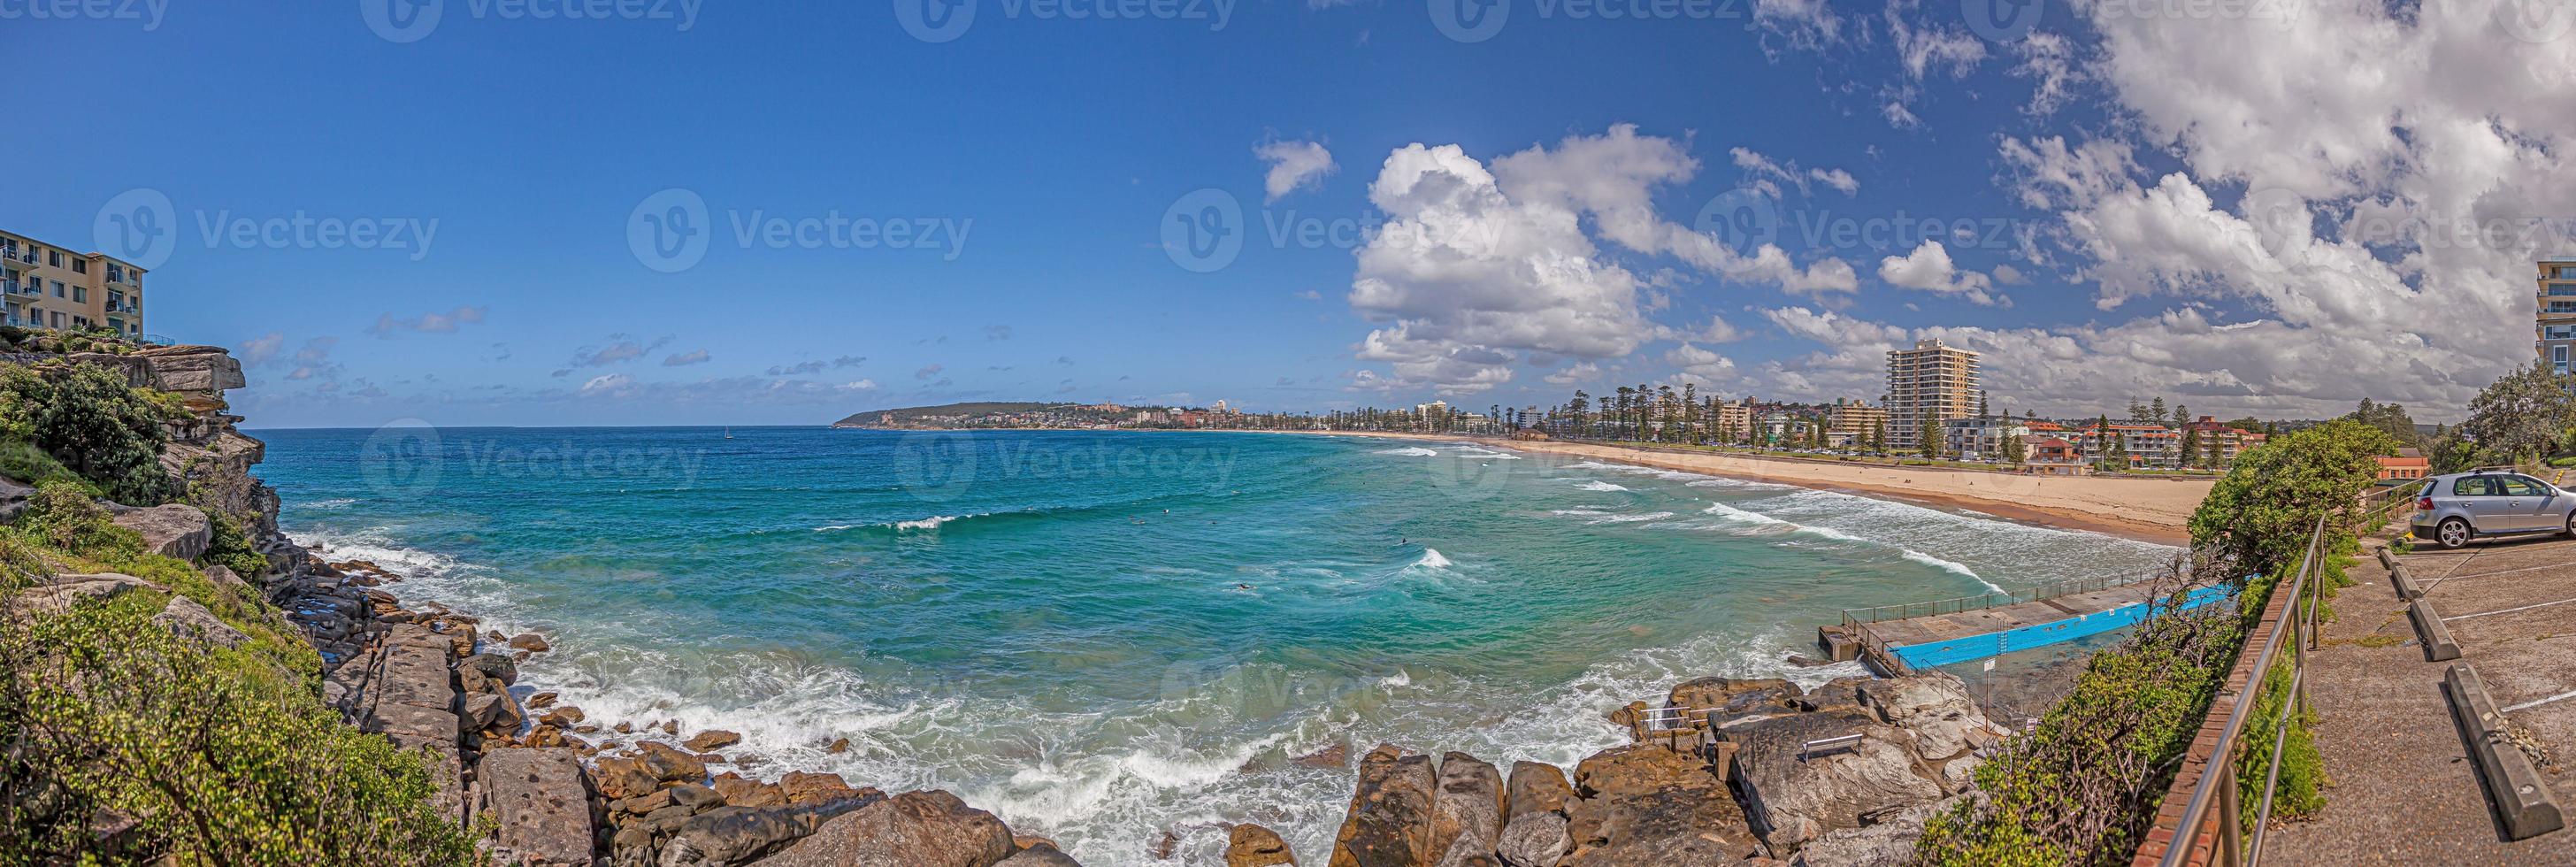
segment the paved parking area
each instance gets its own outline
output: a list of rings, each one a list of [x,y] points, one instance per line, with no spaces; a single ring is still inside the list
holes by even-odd
[[[2276,827],[2265,842],[2265,860],[2288,864],[2576,864],[2576,830],[2565,829],[2519,841],[2505,840],[2446,699],[2441,677],[2452,662],[2428,662],[2400,597],[2374,555],[2367,555],[2349,571],[2361,585],[2344,589],[2334,603],[2338,618],[2325,629],[2325,644],[2310,661],[2309,694],[2320,715],[2317,737],[2330,782],[2324,814],[2313,821]],[[2398,558],[2438,610],[2462,650],[2459,662],[2474,665],[2508,718],[2553,760],[2535,764],[2562,806],[2576,811],[2576,775],[2560,765],[2576,765],[2576,541],[2551,537],[2476,544],[2456,552],[2424,550]]]

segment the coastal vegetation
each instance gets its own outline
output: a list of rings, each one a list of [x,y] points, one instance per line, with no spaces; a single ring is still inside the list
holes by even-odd
[[[2189,745],[2228,677],[2276,586],[2298,574],[2320,519],[2325,524],[2317,581],[2328,599],[2356,547],[2356,496],[2376,478],[2376,457],[2400,447],[2387,431],[2359,420],[2343,419],[2273,438],[2245,454],[2217,484],[2191,519],[2194,559],[2161,610],[2118,646],[2093,656],[2068,695],[1976,772],[1985,800],[1961,805],[1930,820],[1915,852],[1918,861],[1944,865],[2126,864],[2144,838]],[[2323,807],[2323,771],[2309,730],[2314,716],[2291,700],[2286,664],[2264,674],[2248,731],[2269,731],[2285,712],[2300,714],[2291,720],[2273,812],[2274,818],[2301,818]],[[2253,737],[2239,756],[2239,803],[2250,821],[2270,762],[2270,741]],[[2238,584],[2238,607],[2186,610],[2179,605],[2179,590],[2217,583]]]
[[[2469,404],[2469,416],[2456,427],[2442,430],[2433,440],[2428,454],[2434,474],[2457,472],[2481,466],[2534,464],[2549,456],[2576,451],[2576,389],[2576,375],[2560,374],[2537,362],[2504,377],[2481,391]]]
[[[185,416],[173,395],[130,387],[118,372],[93,365],[0,366],[0,472],[36,484],[11,527],[0,528],[0,744],[0,867],[63,863],[282,864],[462,864],[475,860],[472,841],[431,802],[435,790],[421,756],[348,726],[321,700],[320,656],[251,583],[269,568],[237,518],[207,509],[217,528],[199,564],[155,549],[141,534],[117,524],[101,494],[124,506],[161,504],[182,486],[162,470],[163,424]]]

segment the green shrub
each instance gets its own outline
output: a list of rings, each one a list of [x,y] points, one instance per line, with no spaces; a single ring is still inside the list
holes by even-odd
[[[93,364],[53,365],[42,372],[17,365],[0,365],[0,438],[31,441],[112,499],[132,505],[147,506],[166,502],[173,493],[158,458],[165,439],[160,422],[171,417],[169,402],[157,400],[144,390],[130,388],[122,375]]]
[[[2281,714],[2291,711],[2291,661],[2283,657],[2275,662],[2263,681],[2263,690],[2240,736],[2242,745],[2238,800],[2241,828],[2255,828]],[[2324,772],[2311,730],[2315,720],[2314,709],[2298,709],[2299,717],[2293,720],[2282,741],[2283,757],[2274,790],[2271,814],[2276,819],[2296,820],[2312,818],[2323,808]]]
[[[92,487],[89,482],[30,441],[23,439],[0,439],[0,476],[36,485],[58,482],[70,482],[88,489]]]
[[[2127,864],[2150,825],[2176,770],[2175,760],[2193,739],[2242,642],[2242,620],[2223,608],[2183,611],[2168,606],[2118,647],[2094,655],[2068,695],[2044,713],[2035,729],[2013,739],[1975,771],[1976,785],[1989,796],[1984,805],[1964,804],[1929,821],[1915,851],[1918,862],[1937,865],[2046,864]]]
[[[213,529],[208,551],[199,559],[205,563],[224,566],[245,579],[255,579],[269,569],[269,563],[266,557],[255,550],[240,521],[219,509],[200,507],[209,519]]]
[[[464,864],[474,859],[470,841],[436,810],[422,756],[401,752],[388,741],[347,726],[308,692],[270,687],[237,674],[258,662],[175,635],[148,620],[149,596],[130,592],[107,604],[86,603],[63,615],[0,621],[0,741],[12,745],[0,758],[0,867],[52,863],[299,864]],[[98,820],[121,817],[138,823],[130,835],[103,840],[91,831]]]
[[[2241,456],[2228,473],[2220,478],[2189,521],[2194,547],[2209,547],[2262,573],[2272,572],[2279,564],[2299,561],[2319,516],[2333,514],[2343,530],[2355,519],[2356,496],[2376,479],[2379,468],[2374,456],[2395,454],[2398,445],[2384,430],[2347,418],[2276,437]]]
[[[113,524],[106,509],[94,500],[84,488],[71,482],[57,481],[42,485],[31,498],[17,525],[43,545],[69,554],[96,559],[115,559],[141,553],[144,545],[139,534]]]

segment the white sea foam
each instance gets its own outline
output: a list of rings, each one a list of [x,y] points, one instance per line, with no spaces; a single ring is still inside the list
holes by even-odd
[[[893,522],[892,526],[898,530],[935,530],[948,523],[972,516],[940,515],[922,519]]]
[[[1658,521],[1673,517],[1675,513],[1666,511],[1642,513],[1605,514],[1585,523],[1592,525],[1636,523]]]
[[[356,500],[348,498],[335,498],[295,504],[298,508],[313,509],[339,509],[354,504]]]
[[[1997,593],[2008,593],[2006,589],[1985,579],[1968,566],[1954,561],[1944,559],[1909,549],[1904,549],[1902,555],[1905,559],[1942,569],[1976,580],[1990,591]]]
[[[1433,457],[1438,456],[1438,452],[1432,449],[1417,447],[1403,447],[1394,449],[1378,450],[1375,454],[1418,457]]]
[[[1577,486],[1584,490],[1602,492],[1617,492],[1631,490],[1623,486],[1613,483],[1595,480],[1586,480]]]
[[[1454,565],[1452,561],[1445,557],[1436,549],[1425,547],[1424,552],[1411,566],[1427,569],[1445,569]]]

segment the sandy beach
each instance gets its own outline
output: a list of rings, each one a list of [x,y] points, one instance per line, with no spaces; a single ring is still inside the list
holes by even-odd
[[[1477,443],[1496,448],[1565,455],[1665,469],[1839,491],[1969,509],[2027,523],[2093,531],[2164,544],[2188,544],[2188,518],[2214,484],[2207,479],[2040,476],[1965,470],[1778,458],[1580,442],[1532,441],[1452,435],[1382,433],[1296,432]]]

